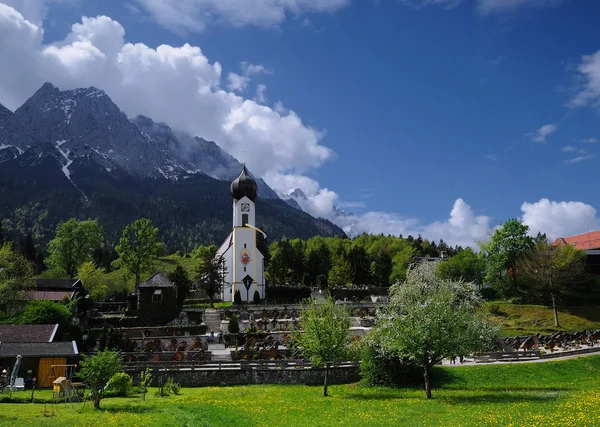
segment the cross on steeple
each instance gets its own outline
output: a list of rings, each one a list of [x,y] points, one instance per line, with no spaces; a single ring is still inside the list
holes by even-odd
[[[246,150],[244,150],[242,151],[243,155],[243,164],[247,163],[246,162]]]

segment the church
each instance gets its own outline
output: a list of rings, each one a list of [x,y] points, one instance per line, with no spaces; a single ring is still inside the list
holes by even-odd
[[[241,173],[231,184],[231,193],[233,200],[233,229],[218,250],[216,256],[222,259],[226,270],[221,296],[223,301],[233,301],[236,291],[240,292],[242,301],[252,301],[256,290],[262,300],[265,296],[264,273],[264,256],[257,248],[257,232],[264,233],[255,226],[255,204],[258,193],[258,187],[256,182],[250,175],[244,163]]]

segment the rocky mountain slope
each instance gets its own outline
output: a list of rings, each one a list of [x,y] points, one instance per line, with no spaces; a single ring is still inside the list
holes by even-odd
[[[197,244],[219,243],[231,229],[231,197],[228,191],[229,182],[241,171],[241,164],[212,141],[175,132],[167,125],[142,116],[129,119],[102,90],[91,88],[62,91],[47,82],[14,113],[0,105],[0,216],[3,231],[17,238],[32,232],[35,242],[43,246],[51,236],[57,223],[72,216],[82,218],[97,217],[104,227],[108,240],[115,241],[126,223],[143,216],[148,217],[159,225],[163,240],[173,249],[191,250]],[[284,236],[305,238],[314,235],[343,235],[343,231],[328,221],[314,218],[281,200],[269,186],[259,179],[258,221],[272,240]]]

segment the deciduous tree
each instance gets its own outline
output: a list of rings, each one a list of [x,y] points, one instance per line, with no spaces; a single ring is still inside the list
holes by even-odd
[[[100,409],[100,402],[104,395],[107,384],[114,375],[122,371],[121,364],[122,360],[122,356],[114,350],[103,350],[90,357],[83,355],[80,365],[79,375],[89,389],[92,398],[94,409]]]
[[[136,289],[140,282],[142,273],[146,272],[151,270],[158,253],[158,228],[154,227],[152,223],[149,219],[143,218],[135,221],[125,227],[123,234],[118,244],[115,248],[119,256],[120,265],[124,268],[126,273],[134,276]]]
[[[330,365],[343,361],[348,353],[350,318],[344,306],[335,304],[333,299],[329,298],[322,302],[311,301],[308,306],[303,307],[298,329],[292,331],[293,338],[296,345],[302,353],[306,357],[314,364],[325,368],[323,396],[328,396],[328,374]]]
[[[409,269],[405,283],[393,285],[390,290],[390,304],[379,316],[375,327],[367,339],[373,340],[375,347],[384,354],[414,363],[422,368],[427,399],[431,398],[431,368],[445,358],[466,356],[475,351],[490,348],[496,340],[497,329],[486,321],[480,309],[481,300],[473,284],[466,282],[439,278],[437,262],[422,262]]]
[[[481,245],[481,247],[486,256],[486,279],[495,283],[505,295],[509,295],[513,293],[517,287],[517,272],[515,266],[520,257],[524,255],[533,245],[533,239],[528,235],[529,227],[517,219],[509,219],[501,228],[497,229],[491,237],[489,241]]]
[[[101,246],[103,239],[102,229],[96,220],[79,221],[73,217],[67,221],[59,224],[56,229],[56,234],[53,240],[50,241],[48,250],[49,255],[46,261],[47,266],[51,268],[61,268],[69,278],[74,278],[78,268],[83,262],[90,260],[94,251]]]
[[[556,299],[561,295],[567,292],[570,286],[578,284],[586,280],[585,266],[586,260],[586,253],[569,245],[552,247],[546,239],[538,238],[535,245],[520,258],[516,266],[518,272],[522,277],[526,286],[520,290],[525,293],[547,295],[551,301],[553,309],[555,326],[559,328],[559,323]]]
[[[77,276],[86,291],[94,301],[100,301],[104,298],[108,290],[108,286],[104,280],[105,269],[98,267],[91,261],[86,261],[77,269]]]
[[[478,254],[474,252],[471,248],[467,248],[445,261],[439,263],[439,272],[442,277],[446,279],[457,280],[462,280],[473,283],[478,285],[482,285],[485,275],[486,267],[485,260]]]
[[[217,294],[221,291],[227,272],[224,260],[222,256],[216,256],[216,247],[215,250],[206,252],[203,254],[197,269],[197,278],[198,285],[207,295],[210,301],[211,307],[214,307],[214,303],[213,299],[215,294]]]
[[[17,312],[17,301],[26,300],[29,292],[33,290],[34,284],[33,270],[30,262],[25,259],[21,254],[13,249],[11,242],[0,245],[0,318],[3,315],[7,317]]]

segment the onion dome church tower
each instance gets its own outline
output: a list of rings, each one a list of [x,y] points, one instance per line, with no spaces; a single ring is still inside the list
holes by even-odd
[[[244,163],[241,173],[231,184],[230,188],[233,201],[233,227],[232,231],[218,250],[216,256],[223,258],[226,269],[225,282],[222,288],[222,301],[233,301],[236,291],[240,292],[242,301],[252,301],[256,290],[263,300],[265,291],[264,280],[264,257],[257,248],[257,238],[256,233],[261,231],[255,227],[255,204],[258,193],[258,187],[256,182],[249,173]]]

